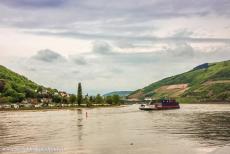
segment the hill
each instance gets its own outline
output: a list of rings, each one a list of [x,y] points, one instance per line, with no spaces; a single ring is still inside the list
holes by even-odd
[[[4,103],[9,102],[13,103],[20,102],[26,98],[37,98],[39,90],[40,91],[44,90],[54,91],[54,90],[50,88],[46,88],[37,84],[23,76],[12,71],[1,65],[0,66],[0,103]]]
[[[107,96],[118,95],[121,97],[127,96],[133,92],[134,91],[113,91],[115,92],[111,92],[103,95],[103,96]]]
[[[176,98],[183,102],[196,102],[219,101],[230,101],[230,60],[226,61],[214,63],[207,63],[200,65],[189,71],[181,74],[166,78],[157,82],[151,84],[141,89],[135,91],[129,95],[129,98],[137,98],[142,99],[145,97],[152,97],[156,99],[163,98],[163,97]]]

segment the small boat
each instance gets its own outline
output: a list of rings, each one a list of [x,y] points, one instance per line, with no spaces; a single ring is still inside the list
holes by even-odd
[[[179,103],[175,100],[170,100],[166,99],[168,100],[152,100],[147,104],[140,104],[142,105],[138,108],[141,110],[159,110],[174,109],[179,109],[180,107]]]

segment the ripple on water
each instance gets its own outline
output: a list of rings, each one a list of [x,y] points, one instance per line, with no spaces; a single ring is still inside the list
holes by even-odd
[[[89,154],[94,153],[98,154],[105,153],[130,153],[134,154],[143,153],[165,153],[176,152],[180,154],[185,153],[207,153],[218,147],[228,145],[230,141],[230,105],[207,105],[182,105],[180,110],[174,110],[147,112],[138,110],[138,105],[129,106],[118,108],[104,108],[76,110],[68,110],[37,112],[28,111],[24,112],[0,112],[0,147],[17,146],[52,146],[63,147],[66,153],[84,153]],[[84,116],[86,111],[89,117]],[[133,143],[132,147],[129,143]]]

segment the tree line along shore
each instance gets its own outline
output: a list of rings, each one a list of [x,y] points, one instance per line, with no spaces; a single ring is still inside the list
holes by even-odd
[[[104,97],[99,94],[95,96],[89,96],[88,94],[84,95],[82,93],[82,88],[81,83],[78,83],[78,85],[77,94],[68,94],[67,92],[59,91],[49,88],[44,88],[41,86],[34,90],[30,90],[26,91],[25,96],[21,97],[18,95],[11,94],[10,97],[12,98],[6,98],[2,97],[0,100],[0,110],[16,110],[45,109],[58,109],[69,108],[100,107],[116,106],[122,104],[124,104],[119,96],[119,95],[106,96]],[[9,95],[10,90],[6,91],[5,92]],[[2,86],[1,81],[0,83],[0,91]]]

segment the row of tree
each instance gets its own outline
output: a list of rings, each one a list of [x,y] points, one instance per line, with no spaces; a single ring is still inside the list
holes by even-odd
[[[11,86],[8,85],[10,84],[5,84],[4,80],[0,80],[0,103],[10,102],[15,103],[20,102],[28,98],[35,99],[39,102],[41,102],[45,99],[55,103],[66,103],[66,104],[70,103],[75,104],[76,102],[79,106],[83,104],[87,104],[87,106],[91,106],[93,104],[109,104],[111,105],[120,104],[120,97],[117,95],[110,96],[104,97],[99,94],[95,96],[91,96],[87,95],[83,96],[81,83],[78,83],[77,91],[77,95],[73,94],[72,93],[69,97],[68,93],[66,96],[61,95],[59,91],[55,89],[47,88],[40,86],[39,85],[37,89],[32,89],[25,87],[21,87],[16,84],[11,84]]]
[[[69,99],[70,102],[73,103],[77,102],[79,106],[82,104],[87,104],[87,106],[91,106],[93,104],[105,104],[116,105],[121,103],[121,101],[119,95],[116,95],[103,97],[99,94],[98,94],[95,96],[88,96],[88,94],[83,97],[82,92],[82,88],[81,83],[78,83],[78,86],[77,95],[72,94]]]

